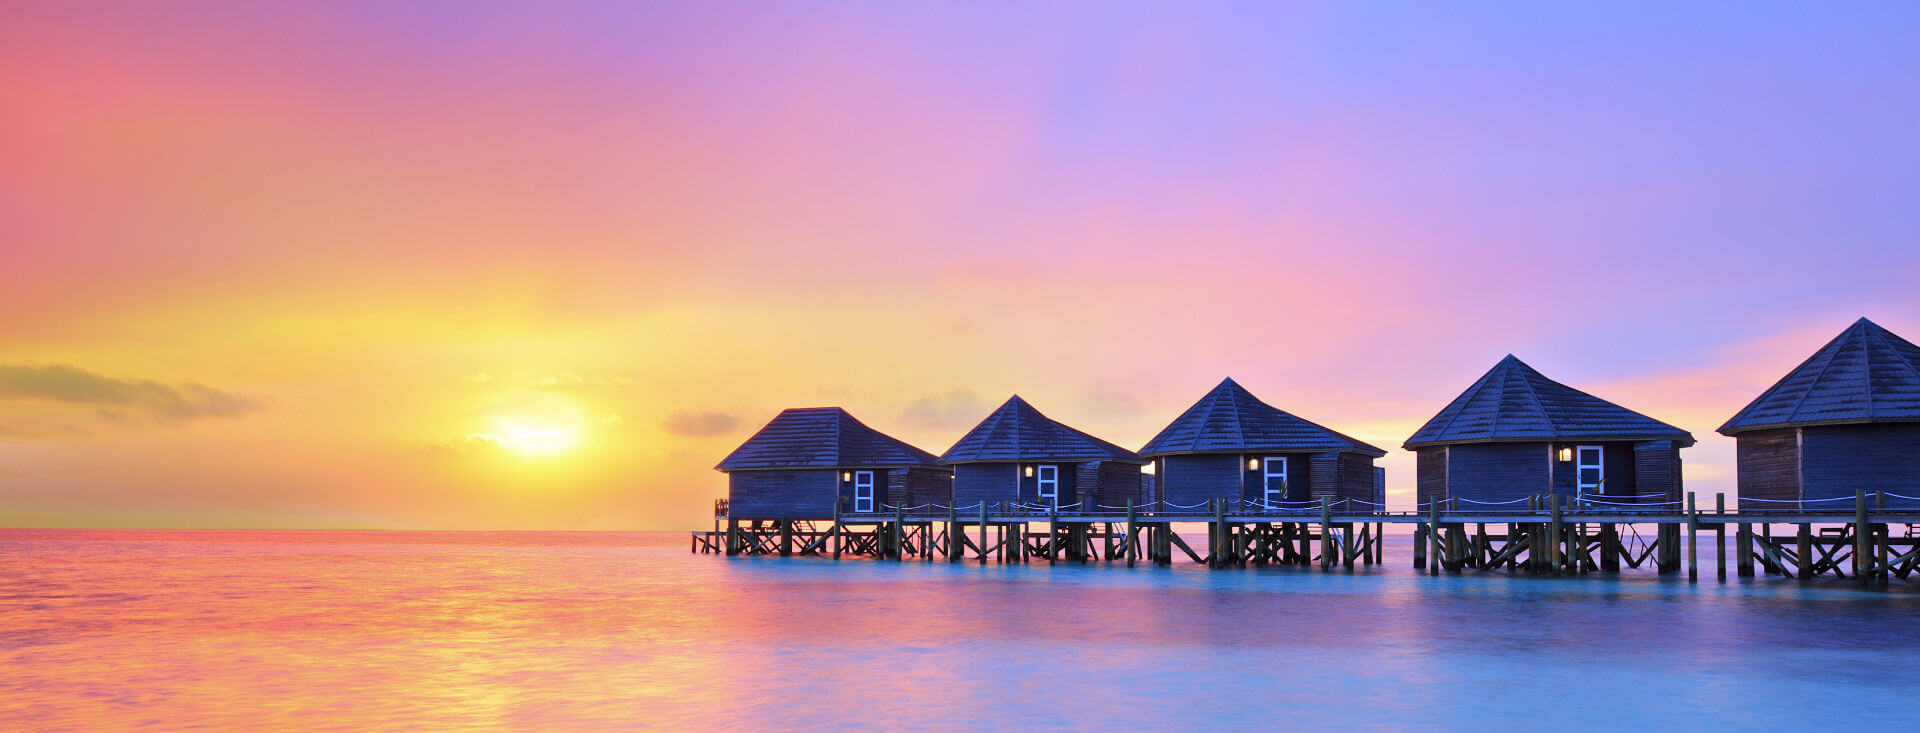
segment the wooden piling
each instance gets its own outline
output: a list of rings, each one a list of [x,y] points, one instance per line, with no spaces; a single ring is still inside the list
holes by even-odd
[[[1423,522],[1416,524],[1413,538],[1414,542],[1413,551],[1413,565],[1416,570],[1425,570],[1427,566],[1427,540],[1428,526]]]
[[[904,504],[895,506],[895,519],[892,534],[893,539],[892,546],[895,561],[903,561],[905,553],[905,546]]]
[[[1600,528],[1600,535],[1601,551],[1600,568],[1602,572],[1613,573],[1618,573],[1620,569],[1620,557],[1619,552],[1620,544],[1617,525],[1610,523],[1601,523]]]
[[[1739,577],[1750,578],[1754,576],[1754,566],[1752,553],[1753,543],[1753,531],[1751,523],[1741,521],[1736,528],[1735,550],[1736,570]]]
[[[1697,583],[1698,578],[1697,557],[1697,541],[1698,513],[1695,501],[1695,492],[1688,491],[1686,497],[1686,539],[1688,579],[1690,583]]]
[[[1864,586],[1870,583],[1873,571],[1872,566],[1873,558],[1867,541],[1870,531],[1867,521],[1867,507],[1864,489],[1857,487],[1854,523],[1854,548],[1853,563],[1857,581]]]
[[[1549,492],[1547,497],[1550,519],[1550,530],[1547,538],[1549,557],[1548,565],[1552,572],[1558,574],[1561,570],[1564,555],[1562,546],[1563,540],[1563,520],[1562,507],[1557,493]]]
[[[1888,556],[1890,540],[1890,527],[1884,523],[1875,523],[1873,538],[1876,548],[1876,582],[1881,587],[1886,587],[1890,581]],[[1885,510],[1886,490],[1876,491],[1876,509]]]
[[[1336,551],[1331,520],[1331,508],[1329,497],[1322,496],[1320,500],[1321,520],[1321,567],[1323,572],[1330,571],[1334,563],[1333,555]]]
[[[978,533],[979,541],[976,546],[979,563],[983,565],[987,562],[988,546],[987,542],[988,524],[988,504],[984,499],[980,502],[979,513]]]
[[[1440,518],[1440,500],[1437,496],[1430,499],[1429,506],[1428,552],[1428,575],[1438,575],[1441,558],[1439,540]]]
[[[1797,531],[1797,550],[1798,554],[1797,571],[1798,578],[1802,580],[1808,580],[1813,577],[1812,568],[1813,564],[1812,557],[1813,551],[1812,546],[1811,525],[1807,523],[1799,523]]]
[[[1727,578],[1726,545],[1726,537],[1724,517],[1725,511],[1725,499],[1724,492],[1718,492],[1716,496],[1716,503],[1715,512],[1722,521],[1716,525],[1715,533],[1716,547],[1716,563],[1717,579],[1723,583]]]

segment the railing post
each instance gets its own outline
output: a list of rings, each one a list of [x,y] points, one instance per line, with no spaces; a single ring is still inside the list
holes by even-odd
[[[1869,530],[1867,524],[1867,507],[1864,489],[1856,487],[1854,535],[1855,544],[1853,565],[1857,580],[1862,586],[1870,584],[1873,570],[1873,560],[1866,537]]]

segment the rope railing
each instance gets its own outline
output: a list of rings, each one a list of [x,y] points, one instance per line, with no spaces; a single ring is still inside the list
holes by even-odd
[[[1068,514],[1079,516],[1103,511],[1120,512],[1130,510],[1142,515],[1165,514],[1192,516],[1211,514],[1220,508],[1216,502],[1227,501],[1225,508],[1237,514],[1269,513],[1291,515],[1312,515],[1324,508],[1352,513],[1390,514],[1387,503],[1349,497],[1332,500],[1294,500],[1234,499],[1224,498],[1188,504],[1159,499],[1128,504],[1105,504],[1090,498],[1069,504],[1053,505],[1045,502],[981,500],[970,504],[929,502],[917,504],[874,502],[869,510],[849,513],[859,515],[927,512],[931,510],[959,513],[987,511],[1035,515]],[[1664,511],[1687,507],[1685,500],[1645,501],[1673,495],[1644,493],[1624,495],[1562,495],[1566,509],[1607,507],[1656,509]],[[1550,493],[1497,501],[1458,497],[1437,500],[1444,512],[1479,513],[1507,511],[1548,512]],[[1776,512],[1804,508],[1808,510],[1857,500],[1855,496],[1785,499],[1734,496],[1734,500],[1753,509]],[[1869,507],[1880,512],[1893,507],[1884,507],[1885,499],[1920,502],[1920,497],[1885,491],[1873,491],[1859,495],[1865,499],[1881,499],[1880,506]],[[1413,503],[1411,513],[1426,514],[1433,508],[1434,500]],[[1527,502],[1539,502],[1532,508],[1514,507]],[[1760,505],[1785,505],[1771,511]],[[1715,509],[1703,509],[1701,513],[1713,513]]]

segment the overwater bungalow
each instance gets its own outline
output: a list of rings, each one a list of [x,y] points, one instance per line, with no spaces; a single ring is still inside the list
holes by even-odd
[[[796,520],[833,518],[839,512],[884,512],[887,505],[915,505],[951,502],[951,472],[938,465],[935,455],[866,426],[840,407],[786,409],[715,466],[729,477],[729,515],[736,519]]]
[[[1139,452],[1154,465],[1154,497],[1174,508],[1188,508],[1221,498],[1270,506],[1305,508],[1325,497],[1332,501],[1384,502],[1383,474],[1372,465],[1385,451],[1266,404],[1229,378],[1224,380],[1149,441]]]
[[[1889,493],[1884,499],[1888,507],[1915,507],[1920,503],[1903,497],[1920,496],[1920,347],[1862,317],[1773,385],[1717,430],[1737,440],[1737,488],[1743,510],[1788,508],[1851,509],[1856,490]]]
[[[1680,450],[1695,443],[1689,432],[1550,379],[1509,354],[1410,437],[1403,448],[1417,452],[1416,495],[1422,508],[1433,499],[1461,499],[1460,509],[1520,505],[1528,496],[1552,494],[1623,504],[1658,504],[1681,501],[1682,482]]]
[[[1139,501],[1141,492],[1143,457],[1047,417],[1016,394],[991,413],[938,459],[953,470],[953,502],[962,509],[984,503],[1013,502],[1050,508],[1069,507],[1089,511],[1099,506],[1123,506],[1128,499]]]

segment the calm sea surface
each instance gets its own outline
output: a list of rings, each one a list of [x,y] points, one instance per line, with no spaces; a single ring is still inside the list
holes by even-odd
[[[501,727],[567,729],[657,726],[812,728],[1185,728],[1264,725],[1536,729],[1817,727],[1912,728],[1920,670],[1920,597],[1910,584],[1889,593],[1775,580],[1690,585],[1636,573],[1617,579],[1542,579],[1493,574],[1417,576],[1402,538],[1386,570],[1349,574],[1287,569],[1212,571],[1191,567],[1021,566],[691,556],[682,533],[132,532],[0,531],[0,729]]]

